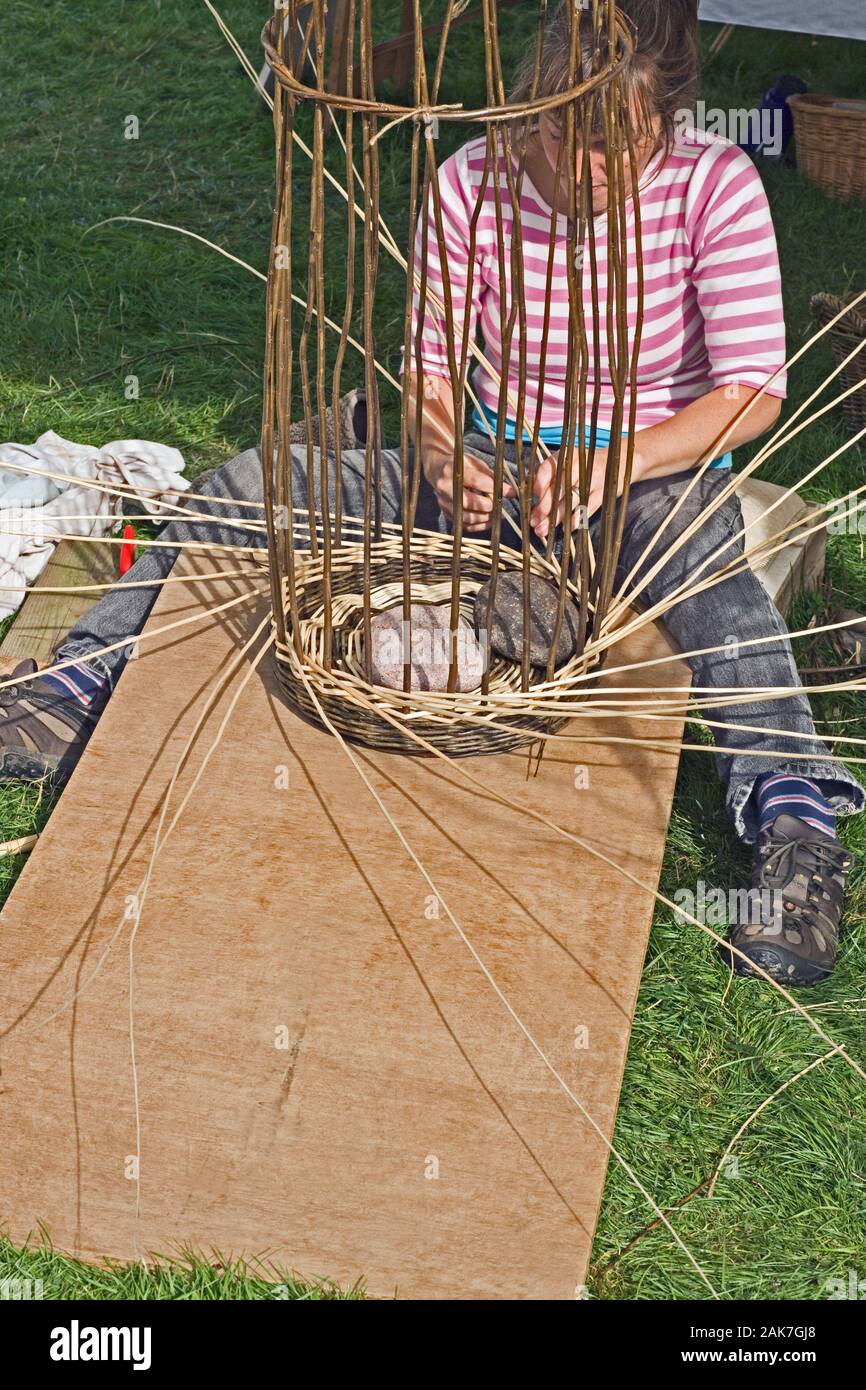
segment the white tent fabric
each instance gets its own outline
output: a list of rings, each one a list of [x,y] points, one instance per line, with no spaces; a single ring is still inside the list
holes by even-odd
[[[819,35],[837,36],[866,40],[866,3],[862,0],[700,0],[700,17],[705,20],[746,26],[802,32]]]

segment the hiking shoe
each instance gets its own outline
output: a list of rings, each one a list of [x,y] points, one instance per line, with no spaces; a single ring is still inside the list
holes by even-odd
[[[850,856],[842,844],[798,818],[783,814],[758,836],[752,880],[753,898],[757,898],[762,910],[750,921],[732,927],[730,942],[772,977],[784,984],[802,986],[817,984],[828,977],[835,964]],[[744,960],[728,951],[722,951],[726,960],[740,976],[755,974]]]
[[[0,781],[15,779],[37,781],[53,776],[61,782],[69,777],[92,733],[105,702],[102,698],[85,707],[72,693],[68,698],[39,677],[0,689]],[[18,664],[7,680],[30,676],[39,669],[35,661],[28,659]]]

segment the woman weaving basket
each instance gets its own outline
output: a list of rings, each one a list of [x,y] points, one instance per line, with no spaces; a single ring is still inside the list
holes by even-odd
[[[653,605],[686,588],[691,574],[710,575],[743,551],[741,508],[735,492],[716,505],[729,477],[730,453],[712,459],[717,440],[734,449],[760,436],[776,422],[785,392],[785,333],[776,242],[764,188],[749,158],[727,141],[677,129],[677,116],[693,95],[698,77],[696,0],[620,0],[619,9],[634,24],[638,39],[624,76],[634,131],[632,178],[639,180],[645,315],[635,378],[634,448],[616,583],[640,587],[641,601]],[[674,603],[665,613],[665,627],[689,660],[697,688],[720,697],[705,713],[717,724],[718,767],[735,833],[755,846],[754,888],[772,892],[780,910],[732,929],[732,941],[749,959],[788,985],[808,985],[826,978],[835,963],[848,859],[835,834],[836,816],[862,810],[864,791],[818,738],[782,619],[753,571],[745,566],[730,578]],[[430,290],[422,323],[416,294],[415,342],[421,372],[411,375],[412,410],[420,392],[422,429],[415,453],[423,474],[417,524],[445,527],[454,515],[455,420],[445,325],[440,311],[446,255],[456,335],[482,336],[486,356],[471,377],[478,403],[464,438],[462,528],[477,535],[489,531],[494,502],[494,438],[504,433],[509,464],[518,454],[518,419],[498,420],[500,373],[510,378],[512,354],[502,352],[501,266],[511,267],[511,196],[496,197],[509,180],[502,153],[496,171],[485,170],[485,137],[464,144],[439,170],[443,245],[429,232],[423,246]],[[563,128],[554,106],[529,128],[518,207],[523,251],[526,390],[521,423],[524,457],[534,437],[545,449],[533,459],[533,544],[561,543],[563,526],[587,526],[594,545],[599,541],[601,492],[615,417],[612,369],[600,340],[590,382],[597,401],[596,419],[580,426],[594,462],[586,507],[556,473],[563,444],[569,335],[568,224],[560,180]],[[4,692],[5,719],[0,726],[3,776],[69,775],[124,665],[127,653],[90,654],[141,631],[159,588],[146,586],[168,574],[177,551],[152,547],[125,577],[140,587],[119,587],[85,614],[55,655],[71,665]],[[216,471],[201,490],[219,500],[262,498],[259,454],[251,449]],[[568,22],[564,6],[546,35],[536,96],[555,95],[569,88]],[[213,526],[167,525],[164,539],[250,545],[251,531],[232,527],[231,519],[250,516],[242,507],[213,505]],[[575,155],[590,162],[595,232],[603,230],[607,207],[607,168],[601,136]],[[348,449],[341,456],[344,515],[364,515],[364,451]],[[385,449],[380,463],[383,520],[401,520],[400,451]],[[307,496],[306,448],[293,453],[294,496]],[[502,505],[515,523],[520,520],[515,484],[505,479]],[[738,690],[792,691],[790,697],[735,702]],[[597,234],[598,281],[606,281],[606,236]],[[553,218],[558,223],[548,300],[548,252]],[[739,655],[710,650],[727,637],[737,638]],[[636,274],[637,242],[629,246],[629,278]],[[518,81],[514,99],[527,95],[528,71]],[[591,326],[594,307],[587,297],[584,319]],[[455,306],[468,308],[468,325]]]

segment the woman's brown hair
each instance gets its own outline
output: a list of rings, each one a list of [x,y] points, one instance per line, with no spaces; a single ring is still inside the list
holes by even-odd
[[[699,75],[698,0],[617,0],[617,8],[631,29],[635,47],[624,68],[625,93],[642,135],[649,131],[655,118],[660,119],[662,141],[669,149],[674,141],[680,111],[691,109],[696,99]],[[511,98],[514,102],[558,94],[569,87],[571,43],[569,13],[580,18],[580,66],[585,80],[607,60],[606,33],[598,43],[593,28],[592,11],[584,8],[580,0],[564,0],[546,28],[537,82],[536,77],[537,45],[533,45],[518,72]],[[606,5],[601,1],[602,16],[606,15]]]

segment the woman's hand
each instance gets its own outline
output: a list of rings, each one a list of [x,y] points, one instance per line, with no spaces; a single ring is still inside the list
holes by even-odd
[[[455,452],[455,431],[453,394],[450,383],[437,376],[427,376],[422,379],[423,416],[421,433],[416,437],[416,424],[419,387],[417,377],[411,376],[408,390],[409,427],[412,441],[418,450],[424,475],[434,490],[440,509],[450,522],[454,520]],[[472,455],[464,452],[463,474],[462,525],[466,532],[483,532],[490,528],[493,509],[494,475],[490,467]],[[503,500],[516,496],[516,488],[503,477]]]
[[[470,454],[464,454],[463,475],[463,529],[468,532],[482,532],[490,529],[493,508],[494,474],[488,466]],[[453,452],[431,449],[425,450],[422,463],[424,475],[435,491],[438,504],[447,519],[453,523],[455,472]],[[503,499],[516,496],[516,488],[503,479]]]
[[[576,530],[585,525],[589,518],[601,507],[609,451],[606,447],[598,446],[595,451],[588,503],[584,514],[581,509],[579,494],[579,455],[576,446],[573,453],[571,482],[565,481],[564,499],[561,495],[554,517],[554,494],[559,453],[552,454],[540,464],[535,473],[533,492],[537,500],[530,519],[533,529],[542,540],[546,540],[551,528],[563,524],[566,504],[571,508],[571,529]],[[623,449],[621,464],[625,461]]]
[[[576,447],[573,454],[572,483],[566,494],[571,511],[571,531],[586,527],[590,519],[602,505],[610,453],[609,447],[597,446],[595,451],[589,493],[585,509],[581,506],[579,494],[579,455]],[[558,454],[554,454],[540,464],[536,472],[533,492],[538,500],[531,516],[531,525],[541,539],[546,540],[550,530]],[[631,481],[636,482],[649,475],[652,471],[648,460],[642,450],[635,449],[632,458]],[[627,457],[627,441],[623,439],[619,462],[619,476],[616,495],[620,496],[623,490]],[[565,511],[564,502],[560,500],[553,525],[562,525]]]

